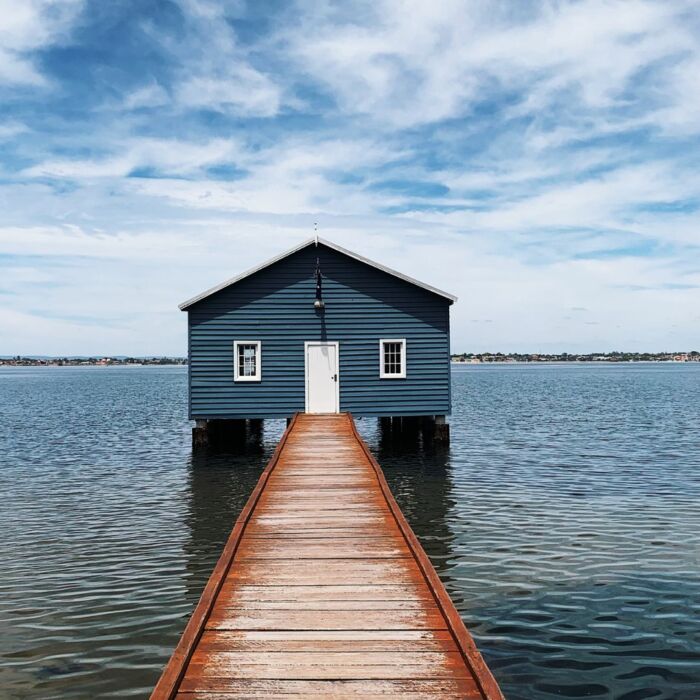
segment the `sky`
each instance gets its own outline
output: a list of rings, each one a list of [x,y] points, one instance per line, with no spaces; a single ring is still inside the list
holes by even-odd
[[[183,355],[186,351],[186,318],[176,304],[311,237],[317,221],[320,236],[460,297],[452,312],[452,351],[555,352],[700,349],[700,5],[693,0],[594,0],[530,2],[523,0],[413,0],[245,2],[213,0],[0,0],[0,354]]]

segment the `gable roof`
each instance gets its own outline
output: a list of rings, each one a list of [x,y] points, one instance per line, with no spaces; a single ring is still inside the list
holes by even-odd
[[[448,293],[403,274],[346,249],[334,243],[319,237],[309,239],[279,255],[274,257],[243,273],[219,284],[187,300],[179,305],[179,310],[184,310],[196,303],[238,282],[311,245],[322,245],[414,285],[422,288],[446,299],[451,303],[457,301],[457,297]]]

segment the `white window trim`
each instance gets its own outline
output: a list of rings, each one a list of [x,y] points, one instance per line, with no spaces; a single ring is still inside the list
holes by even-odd
[[[407,344],[405,338],[383,338],[379,340],[379,377],[383,379],[406,379],[407,354]],[[402,361],[401,372],[394,374],[386,374],[384,371],[384,343],[400,343],[402,346],[402,351],[401,355]]]
[[[261,382],[261,341],[249,340],[237,340],[233,342],[234,382]],[[252,376],[242,376],[239,374],[238,353],[238,347],[241,345],[256,345],[256,374]]]

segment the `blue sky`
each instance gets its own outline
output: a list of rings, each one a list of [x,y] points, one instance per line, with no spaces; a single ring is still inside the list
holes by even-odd
[[[315,220],[322,236],[461,297],[453,312],[453,350],[551,351],[700,349],[700,7],[693,1],[592,0],[535,2],[509,1],[235,2],[207,0],[0,0],[0,354],[180,354],[185,352],[185,318],[177,303],[311,236]]]

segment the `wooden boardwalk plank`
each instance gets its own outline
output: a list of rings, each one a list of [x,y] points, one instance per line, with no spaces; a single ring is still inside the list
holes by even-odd
[[[180,642],[153,693],[152,699],[221,700],[242,697],[339,697],[476,698],[502,700],[502,696],[434,570],[391,495],[381,470],[357,433],[349,415],[295,416],[240,516]]]
[[[420,611],[424,610],[429,601],[425,599],[401,600],[389,600],[385,599],[371,600],[309,600],[305,599],[287,600],[242,601],[234,595],[226,599],[223,593],[219,597],[221,604],[228,602],[227,608],[239,610],[312,611],[366,611],[377,610],[384,611],[399,610],[406,611],[410,610]]]
[[[351,681],[228,679],[215,679],[202,684],[202,688],[189,690],[189,682],[183,683],[183,692],[177,694],[178,700],[229,700],[242,697],[251,698],[300,698],[317,696],[322,697],[353,697],[365,700],[390,696],[415,700],[444,698],[470,700],[479,699],[483,697],[479,690],[475,690],[469,680],[460,679],[416,680],[411,679],[391,680],[359,680]]]
[[[247,539],[242,542],[236,560],[251,559],[264,560],[293,559],[314,559],[339,558],[366,559],[410,557],[409,553],[399,538],[376,538],[368,540],[353,538],[336,538],[297,539],[288,538],[274,539]]]
[[[223,584],[218,600],[233,600],[253,602],[278,601],[304,602],[311,603],[318,601],[378,601],[421,602],[429,605],[432,600],[429,592],[416,587],[391,584],[383,585],[353,585],[283,586],[262,586],[257,584],[235,585],[229,581]]]
[[[265,631],[261,630],[242,630],[230,631],[206,630],[199,641],[198,650],[221,651],[237,650],[242,651],[276,652],[280,651],[293,652],[337,651],[354,652],[394,652],[409,651],[413,653],[419,653],[427,651],[457,651],[457,646],[448,630],[365,630],[360,634],[356,631],[332,630]]]
[[[385,630],[408,629],[446,629],[445,619],[437,611],[433,610],[429,612],[412,610],[365,610],[361,614],[354,610],[270,610],[229,608],[217,605],[211,615],[207,624],[207,629],[296,630]]]

